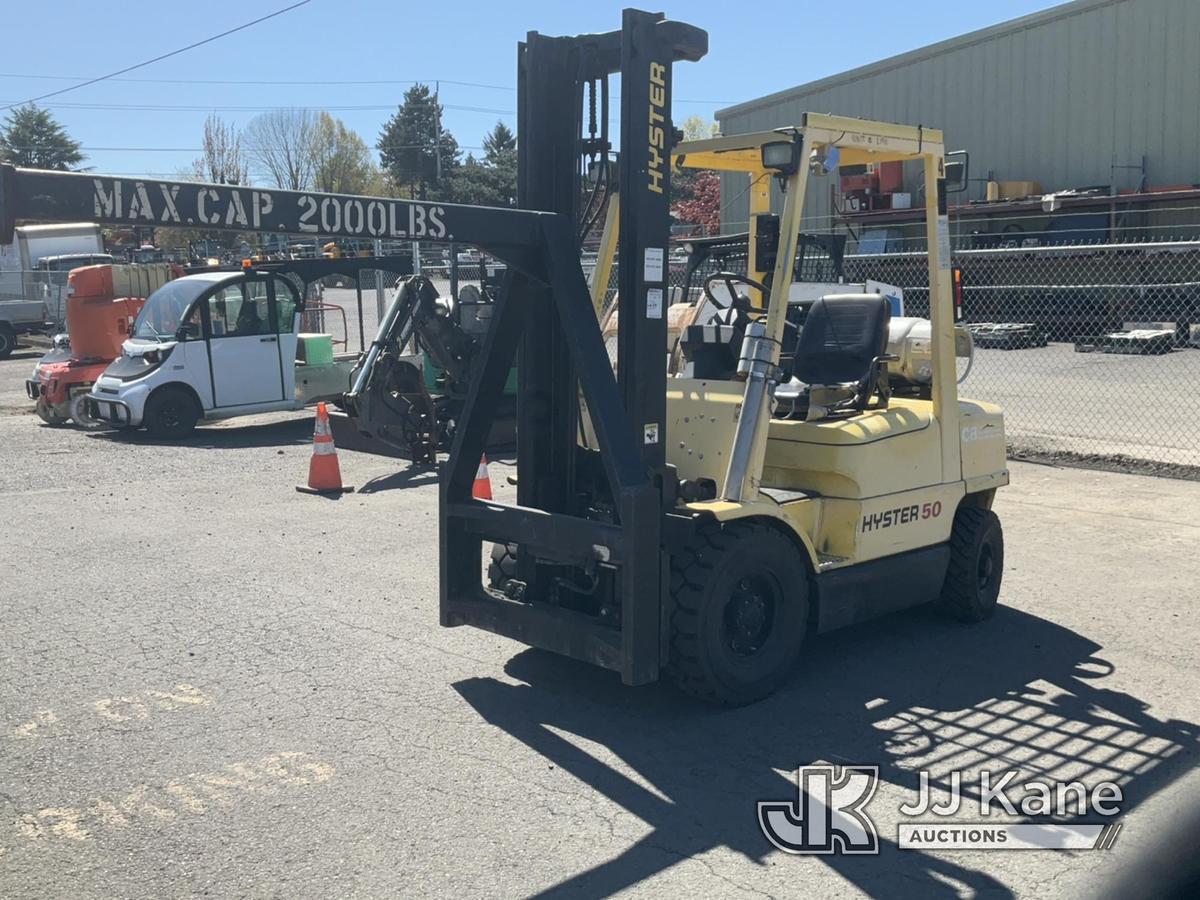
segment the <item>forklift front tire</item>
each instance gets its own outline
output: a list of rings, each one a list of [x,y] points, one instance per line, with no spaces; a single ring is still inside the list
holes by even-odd
[[[946,578],[937,606],[941,612],[961,622],[980,622],[991,617],[996,607],[1003,573],[1004,551],[1002,528],[998,516],[990,510],[979,507],[960,506],[955,516],[949,543],[951,555]]]
[[[175,440],[185,438],[192,433],[199,418],[199,412],[194,398],[184,389],[170,386],[161,388],[153,393],[146,403],[143,419],[143,423],[149,433],[156,439]]]
[[[504,592],[511,580],[517,578],[517,558],[518,548],[516,543],[494,543],[491,552],[491,559],[487,570],[489,585],[499,591]]]
[[[681,690],[708,702],[729,706],[747,705],[768,696],[785,680],[798,657],[809,617],[809,583],[807,571],[797,547],[776,529],[760,523],[742,521],[725,525],[709,524],[698,529],[688,548],[673,557],[671,572],[672,617],[669,673]]]

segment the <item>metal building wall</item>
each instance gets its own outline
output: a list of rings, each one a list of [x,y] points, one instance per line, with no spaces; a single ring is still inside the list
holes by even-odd
[[[1036,180],[1048,190],[1111,183],[1113,162],[1136,165],[1146,155],[1149,185],[1200,183],[1200,0],[1079,0],[716,113],[723,134],[751,132],[793,124],[802,111],[825,112],[943,128],[948,148],[970,150],[972,178],[983,178],[990,169],[997,180]],[[744,179],[727,175],[722,184],[724,215],[734,230],[749,216]],[[829,220],[831,195],[825,181],[812,182],[806,212],[811,218]],[[1138,172],[1118,172],[1118,186],[1136,187]],[[975,184],[968,198],[982,199],[983,184]]]

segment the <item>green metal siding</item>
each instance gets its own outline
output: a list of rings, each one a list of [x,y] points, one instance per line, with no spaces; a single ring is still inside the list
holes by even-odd
[[[1072,3],[729,109],[717,112],[723,134],[768,130],[795,122],[803,111],[826,112],[943,128],[948,149],[969,149],[973,179],[992,171],[997,180],[1036,180],[1048,190],[1110,183],[1112,163],[1137,164],[1145,154],[1149,185],[1200,183],[1200,0],[1078,0]],[[723,177],[723,198],[730,221],[744,222],[749,213],[742,176]],[[805,213],[819,224],[830,215],[830,193],[825,180],[812,183]],[[1119,186],[1134,187],[1138,174],[1127,170],[1116,175]],[[981,200],[985,186],[976,184],[968,196]]]

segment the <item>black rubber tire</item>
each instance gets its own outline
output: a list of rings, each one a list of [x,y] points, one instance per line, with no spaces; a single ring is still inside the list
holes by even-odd
[[[86,393],[78,393],[70,399],[67,405],[70,419],[76,426],[84,430],[94,431],[103,428],[107,425],[103,420],[91,417],[86,411]]]
[[[143,425],[152,436],[159,439],[176,440],[189,436],[193,431],[199,418],[199,412],[195,400],[185,389],[169,386],[156,390],[147,401],[143,416]]]
[[[0,323],[0,360],[7,359],[17,347],[17,336],[12,326],[6,323]]]
[[[517,545],[513,543],[493,543],[491,558],[488,568],[488,578],[489,586],[497,590],[503,591],[505,586],[508,581],[517,577]]]
[[[939,611],[961,622],[980,622],[991,617],[996,607],[1003,573],[1004,555],[1003,533],[999,518],[990,510],[979,507],[962,506],[956,512],[949,543],[951,555],[946,578],[937,605]]]
[[[42,421],[47,425],[53,427],[60,427],[66,424],[69,420],[69,416],[63,415],[62,405],[54,407],[44,402],[44,400],[40,400],[36,402],[35,410]]]
[[[786,679],[798,657],[808,624],[810,584],[807,569],[798,548],[778,530],[761,523],[742,521],[721,526],[713,522],[700,527],[688,548],[672,557],[670,590],[673,608],[670,623],[670,659],[666,670],[681,690],[705,701],[726,706],[748,705],[769,695]]]

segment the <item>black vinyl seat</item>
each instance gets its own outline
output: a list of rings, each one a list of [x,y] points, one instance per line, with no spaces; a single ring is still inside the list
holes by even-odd
[[[796,343],[790,372],[786,373],[808,387],[808,391],[790,390],[785,383],[775,393],[788,414],[798,412],[797,405],[803,403],[806,407],[812,388],[850,388],[851,397],[828,408],[830,412],[845,409],[865,410],[872,396],[878,396],[881,406],[886,407],[889,395],[886,367],[890,303],[883,295],[867,294],[829,295],[814,302],[808,312]]]

